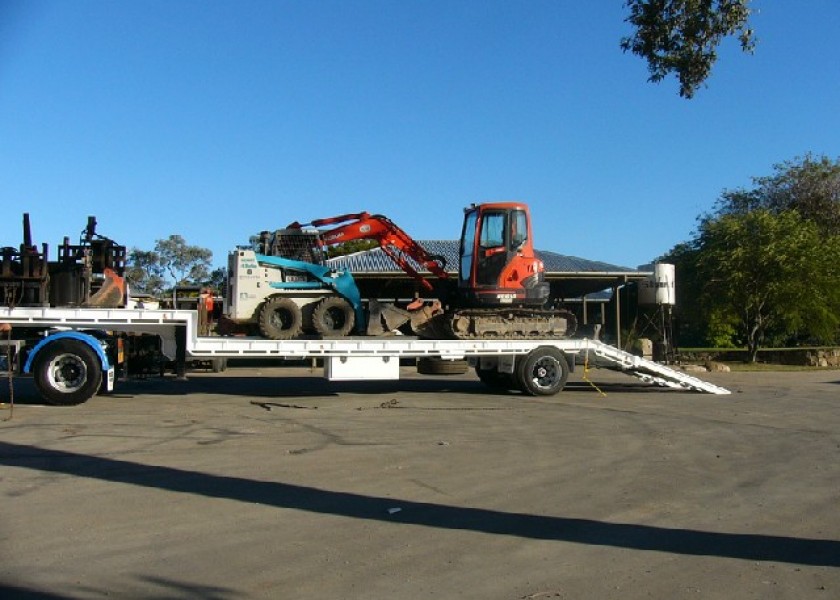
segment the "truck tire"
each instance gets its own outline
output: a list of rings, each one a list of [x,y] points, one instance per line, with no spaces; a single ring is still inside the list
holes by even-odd
[[[428,357],[418,359],[417,364],[417,370],[419,374],[432,375],[458,375],[466,373],[468,369],[468,364],[466,360],[447,360],[436,357]]]
[[[39,351],[33,364],[33,374],[36,387],[42,397],[50,404],[68,406],[84,403],[99,391],[103,375],[100,360],[95,351],[86,343],[80,340],[62,339],[49,344]]]
[[[517,379],[524,393],[535,396],[549,396],[562,391],[568,378],[569,372],[569,365],[566,357],[558,348],[551,346],[539,346],[533,350],[520,361],[517,361]]]
[[[347,336],[353,329],[355,325],[355,311],[346,299],[336,296],[323,298],[313,310],[312,317],[313,327],[317,333],[325,337],[340,337]]]
[[[276,340],[284,340],[294,338],[302,332],[302,313],[300,307],[290,298],[276,296],[267,300],[260,309],[259,320],[259,330],[264,337]]]

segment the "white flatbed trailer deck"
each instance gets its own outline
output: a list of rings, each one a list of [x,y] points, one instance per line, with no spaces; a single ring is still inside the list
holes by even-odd
[[[595,340],[583,339],[539,340],[430,340],[398,335],[386,337],[348,337],[329,339],[272,340],[252,337],[198,336],[198,312],[187,310],[56,308],[0,308],[0,320],[18,328],[69,331],[94,330],[152,334],[161,337],[164,355],[177,357],[180,344],[182,357],[194,359],[237,358],[324,358],[325,376],[331,379],[395,379],[399,377],[399,361],[403,358],[440,358],[446,360],[469,359],[473,362],[512,375],[520,363],[524,363],[528,373],[544,373],[546,366],[558,365],[558,356],[569,362],[561,368],[562,382],[552,381],[549,372],[544,386],[537,380],[530,394],[549,395],[561,390],[575,358],[585,357],[656,385],[717,394],[730,394],[728,390],[664,365],[636,356]],[[30,372],[37,363],[30,355],[25,369]],[[49,335],[38,346],[48,346]],[[105,372],[109,367],[106,361],[101,366]]]

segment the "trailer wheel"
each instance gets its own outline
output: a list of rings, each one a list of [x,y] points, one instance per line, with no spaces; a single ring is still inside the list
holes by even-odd
[[[314,309],[312,315],[313,327],[317,333],[325,337],[346,336],[352,331],[355,325],[355,314],[353,308],[344,298],[335,296],[322,299]]]
[[[520,386],[516,382],[516,378],[515,374],[499,372],[496,368],[488,369],[482,369],[477,365],[474,370],[480,381],[493,390],[500,390],[504,391],[515,390],[519,390]]]
[[[517,361],[517,377],[523,392],[530,395],[539,396],[548,396],[560,392],[564,387],[569,375],[569,366],[565,355],[558,348],[551,346],[541,346],[536,348],[520,361]]]
[[[281,297],[268,298],[261,308],[259,316],[259,331],[266,338],[278,340],[290,339],[300,334],[302,330],[302,313],[300,308],[292,299]]]
[[[67,406],[80,404],[85,402],[96,394],[100,387],[103,374],[99,358],[91,347],[84,342],[76,340],[62,339],[48,344],[36,356],[33,366],[33,372],[35,384],[41,396],[50,404]]]

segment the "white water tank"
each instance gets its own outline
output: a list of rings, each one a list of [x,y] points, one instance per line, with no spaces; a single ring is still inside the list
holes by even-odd
[[[667,263],[655,263],[653,266],[653,274],[646,279],[639,282],[638,291],[638,301],[640,305],[675,305],[676,301],[675,284],[675,265]]]

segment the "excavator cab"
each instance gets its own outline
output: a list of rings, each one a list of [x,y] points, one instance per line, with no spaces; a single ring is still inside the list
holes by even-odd
[[[529,211],[527,205],[520,203],[489,203],[469,206],[466,210],[460,245],[460,259],[458,284],[460,303],[466,306],[489,307],[506,305],[519,306],[543,306],[549,298],[549,284],[545,281],[544,264],[536,257],[533,247]]]

